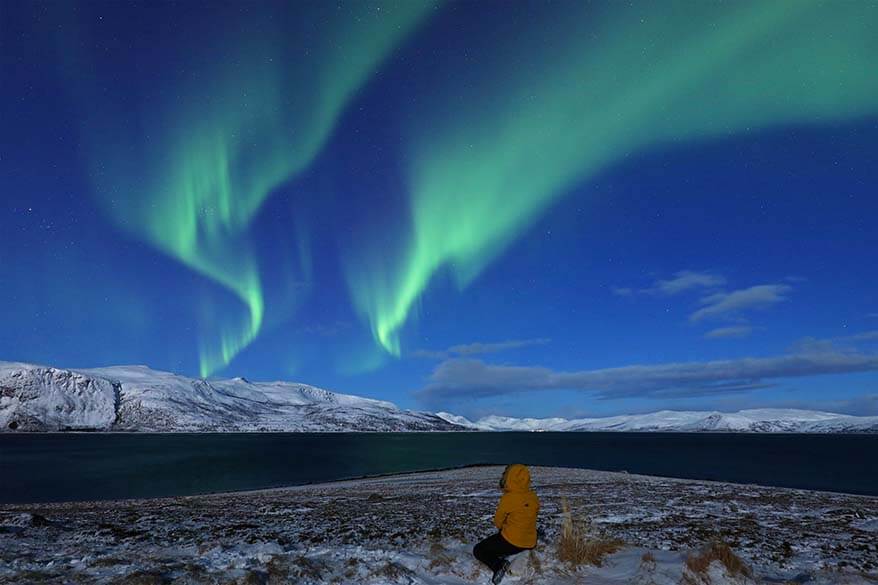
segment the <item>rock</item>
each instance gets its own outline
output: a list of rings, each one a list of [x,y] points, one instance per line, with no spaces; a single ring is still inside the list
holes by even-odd
[[[40,527],[53,526],[55,523],[49,520],[45,517],[39,514],[34,513],[30,513],[30,525],[36,527]]]

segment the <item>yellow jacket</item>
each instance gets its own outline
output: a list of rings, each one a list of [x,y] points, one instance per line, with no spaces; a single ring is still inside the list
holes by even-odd
[[[504,492],[498,504],[494,519],[494,524],[500,531],[503,537],[510,543],[521,548],[533,548],[536,544],[537,533],[536,528],[536,520],[539,509],[539,500],[535,493],[530,489],[530,473],[526,466],[519,464],[508,465],[501,481]]]

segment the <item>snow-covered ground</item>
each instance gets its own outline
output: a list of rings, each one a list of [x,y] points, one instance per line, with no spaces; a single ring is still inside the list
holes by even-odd
[[[0,583],[255,584],[259,583],[452,585],[489,582],[490,575],[471,558],[472,544],[491,533],[491,519],[499,494],[496,486],[502,467],[478,467],[252,492],[134,501],[7,506],[0,508]],[[810,583],[815,584],[878,583],[878,498],[743,485],[670,479],[583,470],[533,467],[534,486],[542,501],[540,522],[543,533],[536,551],[517,555],[505,583],[563,585],[681,584]],[[592,535],[623,540],[624,546],[601,565],[573,568],[557,560],[556,545],[562,520],[562,500],[569,502],[574,517],[590,521]],[[691,571],[686,561],[713,540],[724,540],[751,569],[753,576],[731,575],[718,561],[701,573]]]

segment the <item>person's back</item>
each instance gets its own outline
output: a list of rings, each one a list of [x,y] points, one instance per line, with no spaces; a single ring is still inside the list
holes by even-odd
[[[514,464],[508,467],[504,475],[502,482],[504,493],[500,500],[495,514],[494,523],[506,540],[512,544],[524,549],[533,548],[536,544],[537,533],[536,524],[537,515],[539,510],[539,500],[537,496],[530,488],[530,474],[526,465]]]
[[[536,520],[539,509],[539,499],[530,487],[530,472],[526,466],[519,464],[513,464],[506,467],[499,484],[503,492],[494,517],[494,524],[500,532],[479,542],[473,549],[474,556],[488,566],[493,572],[492,583],[499,584],[510,564],[506,557],[535,547],[537,538]]]

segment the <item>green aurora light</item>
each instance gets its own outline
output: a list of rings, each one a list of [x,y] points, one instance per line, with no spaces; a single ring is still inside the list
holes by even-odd
[[[193,47],[184,38],[160,90],[144,90],[140,104],[131,104],[103,90],[102,72],[92,56],[77,55],[79,61],[67,62],[80,102],[84,107],[85,139],[90,151],[88,166],[100,204],[119,227],[147,242],[233,293],[247,309],[239,319],[227,318],[208,324],[200,345],[200,372],[205,377],[224,367],[256,338],[262,327],[266,310],[258,264],[247,230],[269,193],[305,169],[323,148],[345,106],[397,44],[425,18],[434,5],[429,2],[353,2],[343,11],[331,4],[312,6],[321,13],[308,16],[318,29],[300,37],[301,29],[288,34],[282,20],[268,10],[237,23],[235,28],[212,31],[214,43],[205,48]],[[82,71],[90,71],[93,84],[83,83]],[[133,121],[131,110],[140,115]]]
[[[445,83],[431,98],[436,101],[417,112],[409,177],[411,222],[407,245],[389,259],[387,249],[352,254],[346,261],[346,276],[355,307],[370,323],[375,340],[389,353],[400,354],[400,331],[437,271],[448,269],[462,289],[565,192],[631,153],[684,140],[714,139],[784,124],[816,124],[873,114],[878,108],[878,77],[875,73],[875,57],[878,53],[878,4],[859,2],[813,2],[808,0],[748,1],[744,2],[641,2],[631,6],[612,1],[599,8],[587,3],[565,3],[579,14],[566,13],[549,27],[533,27],[524,35],[513,35],[470,63],[470,84]]]

